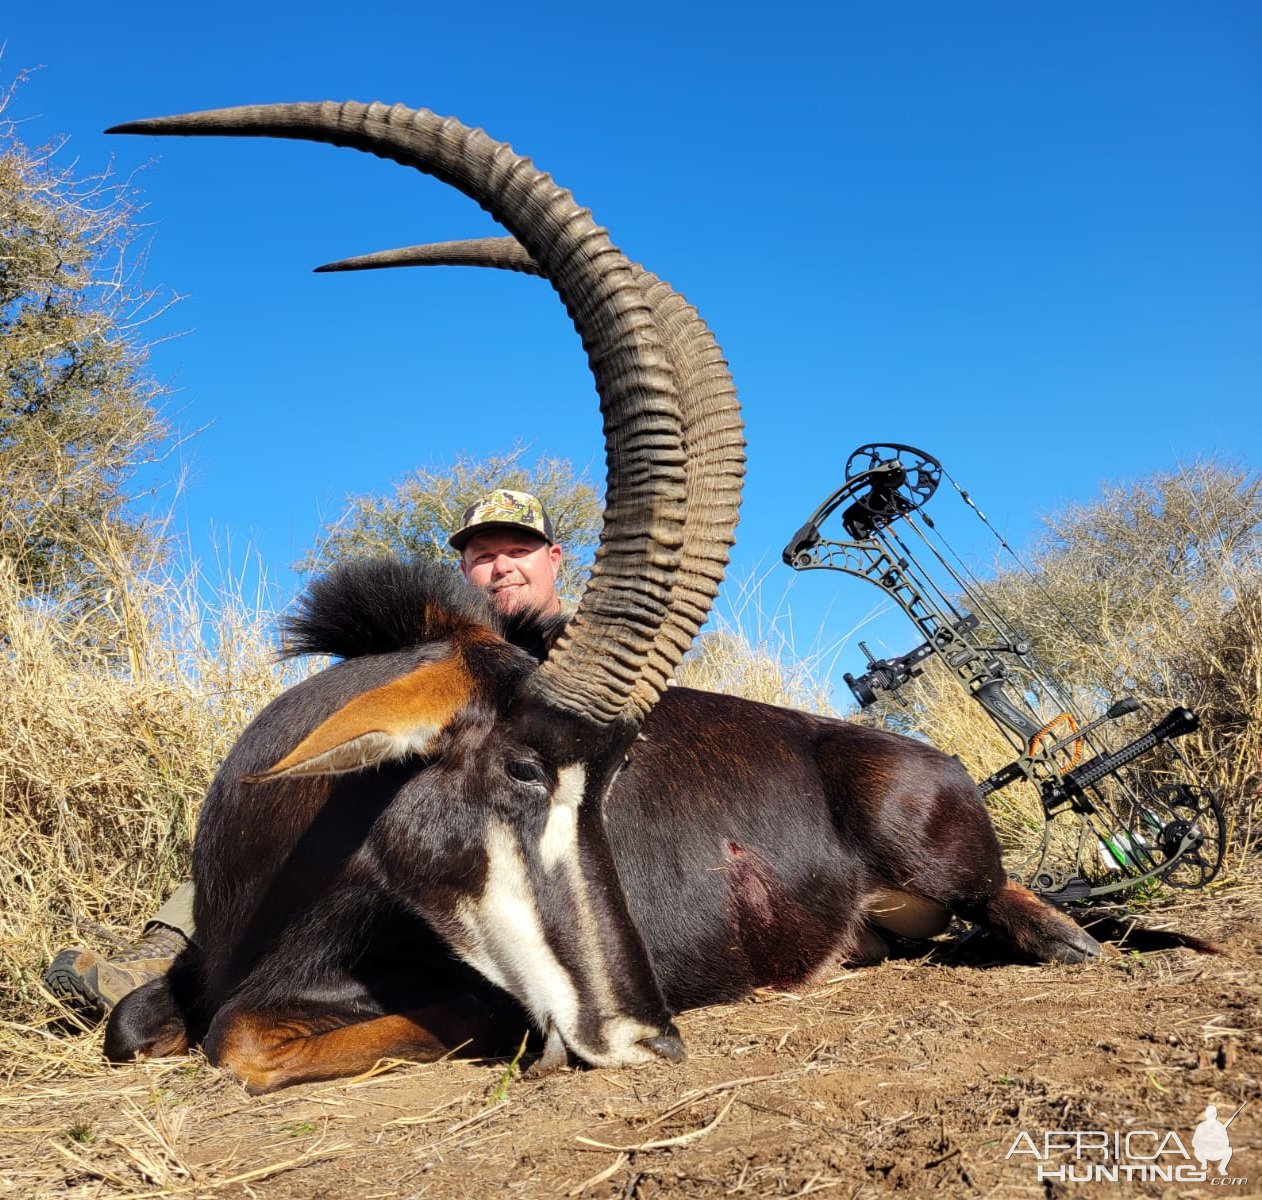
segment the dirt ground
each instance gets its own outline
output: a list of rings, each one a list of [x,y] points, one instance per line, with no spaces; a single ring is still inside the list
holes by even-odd
[[[442,1197],[547,1197],[874,1196],[882,1193],[1054,1197],[1262,1195],[1262,964],[1257,879],[1186,896],[1142,920],[1211,938],[1225,947],[1222,956],[1130,950],[1084,968],[962,965],[971,953],[946,942],[928,955],[847,972],[806,995],[760,995],[744,1003],[682,1014],[679,1023],[690,1054],[685,1064],[519,1077],[504,1063],[383,1064],[375,1075],[250,1098],[232,1078],[197,1059],[174,1059],[117,1070],[98,1065],[99,1034],[78,1037],[77,1060],[9,1082],[0,1092],[0,1193],[26,1197]],[[1190,1180],[1193,1132],[1210,1104],[1224,1121],[1243,1104],[1228,1133],[1235,1152],[1224,1179]],[[1121,1181],[1062,1182],[1057,1172],[1119,1166]],[[1145,1160],[1170,1169],[1172,1180],[1134,1181]],[[1077,1159],[1069,1133],[1086,1130]]]

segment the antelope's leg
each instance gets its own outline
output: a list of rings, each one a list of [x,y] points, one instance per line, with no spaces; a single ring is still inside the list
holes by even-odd
[[[192,1042],[184,1013],[179,1009],[172,993],[170,977],[162,976],[125,995],[111,1013],[106,1030],[104,1049],[107,1060],[118,1063],[147,1058],[186,1055]]]
[[[987,899],[979,912],[962,914],[988,927],[999,939],[1020,956],[1040,962],[1082,962],[1100,957],[1103,951],[1098,942],[1072,919],[1024,887],[1012,881],[1006,881],[1001,888]]]
[[[428,1005],[408,1012],[367,1018],[314,1003],[272,1011],[222,1011],[212,1024],[206,1040],[206,1053],[212,1063],[233,1070],[251,1093],[258,1094],[299,1083],[358,1074],[386,1057],[431,1062],[467,1044],[473,1054],[492,1052],[504,1046],[503,1024],[483,1011],[461,1013],[446,1005]]]

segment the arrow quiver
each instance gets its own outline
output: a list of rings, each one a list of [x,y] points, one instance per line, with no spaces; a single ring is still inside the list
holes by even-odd
[[[796,570],[835,570],[868,580],[888,595],[914,624],[923,640],[905,654],[877,659],[861,641],[868,670],[844,677],[861,708],[894,697],[936,657],[996,725],[1016,755],[978,784],[984,797],[1021,782],[1037,797],[1038,835],[1019,851],[1027,857],[1016,876],[1049,900],[1072,901],[1122,892],[1154,878],[1184,889],[1204,886],[1218,873],[1225,848],[1225,821],[1216,796],[1202,784],[1175,742],[1199,726],[1194,712],[1179,706],[1137,733],[1134,722],[1153,719],[1136,699],[1122,695],[1092,719],[1082,712],[1084,688],[1056,678],[1035,660],[1027,641],[1007,620],[955,556],[925,509],[945,476],[968,507],[990,528],[983,515],[932,455],[910,446],[892,443],[863,445],[847,459],[844,484],[823,502],[784,548],[784,561]]]

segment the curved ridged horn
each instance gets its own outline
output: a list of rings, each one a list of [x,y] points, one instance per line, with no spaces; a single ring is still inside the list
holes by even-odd
[[[675,372],[682,420],[688,484],[683,552],[667,618],[655,640],[653,656],[677,666],[712,604],[727,561],[723,530],[735,523],[744,471],[743,435],[734,386],[718,345],[694,308],[670,286],[636,263],[630,263],[633,276],[641,288]],[[491,237],[410,246],[340,260],[315,268],[319,273],[411,266],[457,265],[499,268],[537,275],[543,273],[526,248],[513,238]]]
[[[235,108],[147,120],[114,127],[117,133],[280,137],[349,146],[417,168],[470,195],[521,242],[560,295],[583,341],[601,398],[607,457],[606,519],[589,586],[565,636],[534,679],[546,701],[599,721],[640,720],[663,690],[670,672],[654,648],[666,623],[683,534],[684,460],[674,380],[641,289],[631,277],[630,265],[574,199],[528,161],[480,132],[420,109],[328,102]],[[715,554],[721,559],[731,541],[731,524]],[[691,619],[694,634],[705,615]]]
[[[316,273],[326,273],[414,266],[472,266],[503,269],[536,275],[542,275],[540,268],[522,244],[512,237],[486,237],[481,238],[421,244],[342,259],[313,268]]]

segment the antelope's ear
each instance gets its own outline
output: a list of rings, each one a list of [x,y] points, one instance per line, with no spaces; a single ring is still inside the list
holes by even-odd
[[[426,754],[475,689],[473,678],[458,654],[433,663],[427,663],[384,685],[359,695],[332,714],[278,762],[261,773],[244,776],[244,782],[260,782],[291,775],[327,775],[354,772]]]

